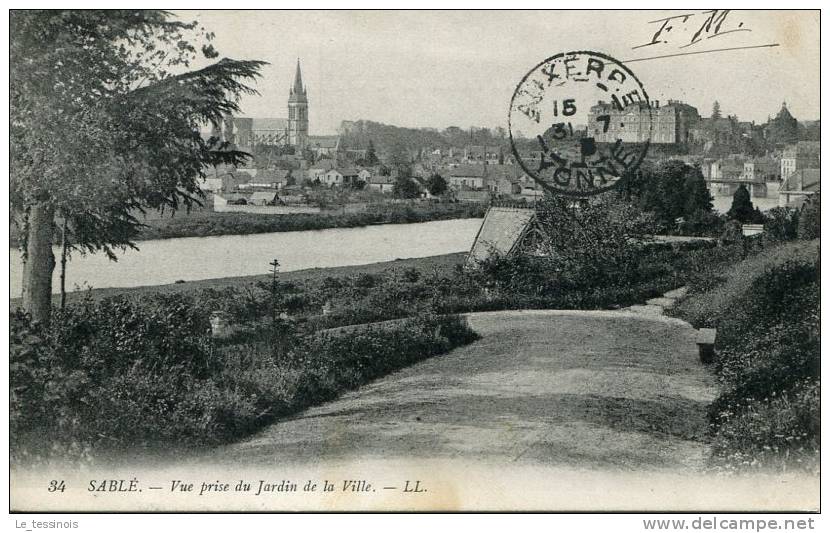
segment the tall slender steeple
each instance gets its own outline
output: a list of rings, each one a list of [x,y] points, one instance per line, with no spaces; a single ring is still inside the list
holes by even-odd
[[[302,76],[300,62],[298,58],[293,87],[290,92],[290,94],[298,98],[306,96],[306,92],[302,82]]]
[[[308,134],[308,105],[307,92],[306,88],[303,84],[299,57],[298,59],[295,76],[293,85],[290,90],[288,102],[288,143],[296,147],[301,150],[306,147]]]

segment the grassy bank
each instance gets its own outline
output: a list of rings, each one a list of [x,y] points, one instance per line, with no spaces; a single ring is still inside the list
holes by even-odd
[[[200,208],[189,213],[176,213],[175,216],[154,214],[146,218],[138,217],[143,225],[135,240],[149,240],[174,238],[253,234],[358,227],[380,224],[399,224],[470,218],[483,218],[487,207],[483,204],[467,203],[441,203],[413,202],[404,204],[370,204],[365,212],[353,213],[332,212],[289,214],[281,215],[246,213],[217,213],[208,209]],[[20,239],[19,230],[13,225],[10,231],[10,246],[15,247],[19,245]],[[55,235],[55,243],[60,242],[60,235]]]
[[[365,274],[382,277],[390,276],[396,271],[414,269],[425,275],[435,272],[446,276],[463,264],[466,258],[466,252],[461,252],[428,257],[400,259],[363,265],[358,265],[305,269],[280,273],[278,278],[284,282],[307,284],[319,283],[326,278],[347,278]],[[170,284],[123,288],[119,287],[95,289],[67,293],[67,302],[77,303],[87,298],[97,300],[120,295],[136,298],[156,294],[181,294],[185,295],[198,293],[204,290],[223,290],[227,289],[244,290],[264,284],[269,284],[272,278],[271,274],[206,279]],[[20,298],[10,300],[12,310],[20,304]]]
[[[820,411],[819,244],[818,240],[789,243],[767,248],[715,276],[699,279],[690,284],[690,294],[672,313],[698,327],[717,327],[715,368],[723,391],[710,408],[710,416],[714,437],[713,465],[728,470],[804,470],[818,473],[820,441]]]
[[[482,218],[487,207],[479,204],[445,203],[427,203],[393,204],[371,204],[366,212],[354,213],[327,213],[276,215],[241,213],[224,213],[204,212],[185,217],[176,217],[147,221],[139,236],[140,240],[230,235],[245,235],[250,234],[357,227],[378,224],[398,224],[469,218]]]

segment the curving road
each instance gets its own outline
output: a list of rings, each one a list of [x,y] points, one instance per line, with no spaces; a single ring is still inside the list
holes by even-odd
[[[394,373],[330,402],[272,425],[247,440],[189,457],[128,459],[75,473],[16,473],[15,509],[62,510],[66,499],[42,496],[48,479],[67,479],[68,486],[81,487],[72,503],[74,510],[332,511],[587,510],[753,511],[818,509],[819,478],[799,475],[715,476],[702,469],[709,452],[705,443],[706,407],[716,393],[713,376],[697,360],[695,332],[688,324],[661,316],[661,305],[671,305],[671,297],[621,311],[530,311],[469,314],[470,323],[483,337],[477,342]],[[137,495],[86,493],[83,489],[91,479],[130,478],[136,476],[144,487],[159,487]],[[195,492],[171,492],[171,480],[193,484]],[[202,493],[208,483],[227,489]]]
[[[483,338],[472,344],[393,373],[336,400],[275,424],[247,440],[209,453],[215,462],[253,464],[309,464],[324,461],[347,462],[401,458],[462,459],[491,462],[626,471],[694,469],[702,465],[707,452],[703,439],[706,427],[706,407],[716,394],[715,379],[698,360],[694,329],[684,322],[660,316],[659,308],[643,306],[621,311],[513,311],[469,314],[468,320]]]

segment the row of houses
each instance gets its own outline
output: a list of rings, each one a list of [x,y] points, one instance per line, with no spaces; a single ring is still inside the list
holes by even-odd
[[[776,199],[784,192],[817,191],[820,187],[820,142],[801,141],[785,147],[781,152],[758,157],[741,154],[734,154],[718,158],[707,158],[700,156],[674,156],[688,164],[698,166],[713,196],[731,196],[740,185],[747,187],[753,197]],[[778,204],[789,205],[788,195]]]
[[[315,183],[330,187],[350,186],[359,181],[367,184],[369,188],[381,192],[391,192],[394,181],[394,177],[381,175],[379,168],[362,168],[337,166],[332,160],[325,160],[307,169],[265,169],[243,168],[214,168],[209,170],[201,185],[202,190],[214,193],[240,192],[263,189],[267,190],[272,189],[280,190],[288,186]]]

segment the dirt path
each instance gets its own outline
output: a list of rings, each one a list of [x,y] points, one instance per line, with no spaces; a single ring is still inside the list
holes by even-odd
[[[246,441],[216,450],[207,458],[225,464],[310,464],[325,461],[381,461],[394,458],[463,459],[491,462],[626,471],[693,469],[701,466],[708,450],[703,442],[706,406],[716,394],[713,376],[698,362],[694,331],[688,324],[643,309],[615,311],[513,311],[471,314],[468,321],[483,337],[473,344],[391,374],[323,406],[310,409],[291,419],[274,424]]]

